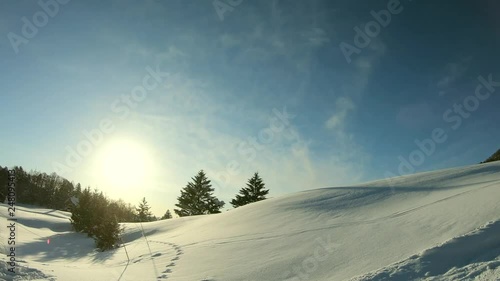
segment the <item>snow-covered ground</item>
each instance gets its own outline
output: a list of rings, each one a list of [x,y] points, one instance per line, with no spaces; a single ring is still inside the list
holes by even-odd
[[[247,280],[251,281],[346,280],[500,280],[500,162],[485,164],[400,177],[388,182],[384,180],[353,186],[316,189],[270,199],[215,215],[182,218],[141,224],[128,223],[123,238],[126,247],[102,253],[95,252],[93,241],[84,235],[72,232],[69,222],[69,213],[53,210],[18,206],[16,213],[18,218],[16,256],[18,260],[17,276],[8,275],[6,262],[0,262],[0,280],[127,280],[230,281]],[[3,261],[7,259],[7,205],[0,205],[1,223],[0,241]]]

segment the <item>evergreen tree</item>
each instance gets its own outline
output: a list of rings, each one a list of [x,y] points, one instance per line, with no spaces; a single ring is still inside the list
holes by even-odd
[[[100,227],[102,227],[101,223],[106,216],[108,212],[109,204],[109,199],[104,195],[102,191],[100,193],[96,188],[92,195],[90,205],[91,210],[90,215],[90,220],[91,222],[90,229],[87,233],[91,236],[95,237]]]
[[[80,183],[77,183],[74,190],[74,194],[72,194],[78,197],[81,193],[82,192],[81,185]]]
[[[62,179],[60,184],[56,190],[55,191],[52,204],[52,208],[60,210],[68,210],[70,206],[69,204],[71,204],[70,199],[74,189],[73,183],[72,183],[65,179]]]
[[[41,195],[42,193],[41,199],[38,203],[43,206],[47,206],[50,208],[55,208],[55,200],[56,202],[55,195],[56,191],[59,189],[62,183],[62,179],[55,173],[50,174],[50,175],[43,173],[45,178],[45,183],[41,190]]]
[[[110,207],[110,201],[102,192],[98,192],[98,189],[91,192],[89,186],[83,190],[77,200],[75,200],[71,208],[72,215],[70,220],[75,230],[79,232],[87,233],[88,236],[94,238],[97,247],[102,251],[114,248],[118,243],[120,234],[122,230]]]
[[[484,161],[480,163],[485,163],[497,161],[500,161],[500,149],[498,150],[492,155]]]
[[[211,186],[211,181],[207,179],[206,175],[202,169],[193,179],[192,177],[193,182],[189,182],[181,191],[181,195],[177,198],[179,203],[175,205],[180,209],[174,209],[174,212],[181,217],[185,216],[200,215],[205,214],[220,213],[220,209],[224,206],[224,202],[217,199],[213,194],[214,189]]]
[[[150,208],[145,198],[144,197],[140,203],[138,208],[136,208],[137,214],[137,218],[139,222],[146,222],[151,221],[153,220],[153,216],[151,212],[150,213]]]
[[[8,176],[9,175],[7,166],[2,168],[0,165],[0,201],[2,204],[5,200],[7,196],[8,184],[9,183]]]
[[[14,166],[13,170],[15,171],[16,185],[16,199],[18,203],[35,204],[35,199],[36,193],[34,187],[32,183],[31,176],[20,166]]]
[[[91,206],[92,194],[89,187],[83,190],[75,203],[72,207],[71,212],[72,213],[70,221],[74,228],[78,232],[84,232],[89,233],[92,224],[91,211]]]
[[[236,208],[247,204],[259,201],[266,199],[266,195],[268,194],[269,190],[265,189],[265,185],[259,175],[256,172],[253,177],[248,180],[247,186],[243,188],[239,191],[239,195],[237,194],[235,199],[232,199],[230,203]]]
[[[161,217],[161,220],[167,219],[171,219],[172,217],[170,210],[167,210],[165,214]]]
[[[94,238],[96,246],[99,250],[103,251],[115,248],[118,246],[118,241],[120,240],[120,236],[123,230],[120,226],[116,218],[113,217],[109,211],[106,211],[102,216],[95,230],[94,234]]]

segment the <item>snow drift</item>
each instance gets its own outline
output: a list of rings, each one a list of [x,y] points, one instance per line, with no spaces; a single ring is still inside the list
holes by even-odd
[[[284,280],[291,281],[312,280],[500,280],[500,163],[494,163],[430,172],[371,182],[362,185],[316,189],[265,200],[216,215],[189,217],[141,224],[125,223],[124,247],[103,253],[95,252],[92,239],[70,230],[69,213],[30,207],[18,207],[18,240],[17,255],[21,261],[17,268],[19,273],[14,276],[7,274],[4,262],[0,267],[0,279],[11,280],[171,280],[187,281]],[[5,260],[7,236],[2,230],[0,239],[4,246],[0,249]],[[1,205],[2,224],[7,226],[5,205]]]

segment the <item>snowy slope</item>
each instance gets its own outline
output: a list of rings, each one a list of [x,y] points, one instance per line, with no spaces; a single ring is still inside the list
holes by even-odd
[[[390,181],[382,180],[355,186],[315,189],[266,200],[216,215],[192,217],[140,224],[125,224],[126,230],[123,238],[126,247],[103,253],[93,251],[93,241],[84,235],[70,232],[69,213],[37,208],[19,207],[16,213],[19,219],[17,256],[20,260],[18,279],[6,274],[5,263],[0,263],[0,279],[13,280],[115,280],[177,280],[181,281],[264,280],[472,280],[500,280],[500,162],[399,177]],[[0,240],[5,246],[6,234],[2,229]],[[6,205],[0,205],[2,217],[6,215]],[[6,218],[0,218],[2,225],[7,225]],[[1,247],[3,260],[6,249]]]

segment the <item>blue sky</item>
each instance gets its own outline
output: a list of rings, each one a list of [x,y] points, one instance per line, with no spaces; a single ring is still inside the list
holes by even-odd
[[[358,183],[387,176],[474,164],[483,160],[499,148],[498,111],[500,87],[482,84],[477,77],[499,82],[500,22],[496,16],[500,6],[494,1],[266,1],[62,1],[2,1],[0,12],[0,60],[2,64],[0,79],[3,127],[0,134],[1,166],[18,165],[47,172],[56,171],[70,180],[101,189],[111,197],[137,203],[144,195],[158,215],[173,207],[181,189],[199,169],[204,169],[216,188],[216,195],[228,202],[257,170],[275,196],[307,189]],[[391,16],[383,25],[377,22],[366,46],[356,45],[356,27],[366,33],[367,23],[376,22],[372,12]],[[77,164],[67,162],[71,148],[82,158]],[[82,148],[91,141],[84,132],[98,132],[95,144]],[[347,57],[341,46],[346,44],[358,50]],[[427,143],[428,152],[416,145],[416,141]],[[116,179],[121,173],[126,180],[119,185]],[[429,142],[434,133],[440,141]],[[103,162],[115,167],[103,168]],[[409,162],[400,170],[403,161]]]

